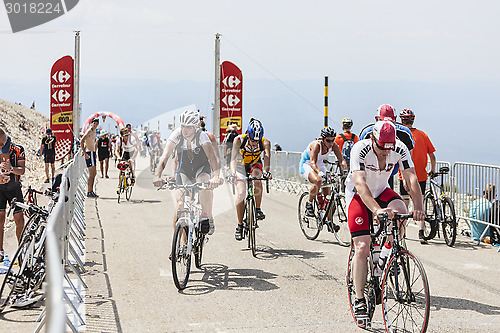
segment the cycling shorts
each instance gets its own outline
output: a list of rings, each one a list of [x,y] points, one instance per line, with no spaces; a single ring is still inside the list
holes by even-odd
[[[308,177],[311,172],[314,171],[310,165],[311,164],[305,163],[301,165],[299,170],[300,170],[301,175],[307,180],[309,180]],[[320,170],[321,171],[326,174],[327,172],[326,168],[324,164],[317,164],[317,165]]]
[[[372,225],[373,217],[372,213],[363,202],[360,196],[356,193],[352,199],[346,204],[347,206],[348,223],[352,238],[363,235],[370,235],[370,229]],[[397,199],[401,200],[400,196],[390,188],[387,188],[375,199],[381,208],[387,208],[390,202]]]
[[[181,168],[176,178],[176,183],[180,185],[183,184],[192,184],[196,182],[198,177],[203,174],[208,174],[209,178],[211,175],[211,170],[210,166],[205,164],[206,165],[203,165],[197,169],[187,168],[185,169]]]
[[[51,151],[46,151],[44,154],[44,163],[48,163],[52,164],[55,163],[55,150],[49,150]]]
[[[247,176],[252,174],[252,172],[256,169],[263,170],[263,166],[260,160],[256,163],[252,164],[245,164],[244,167],[240,165],[237,166],[236,173],[237,178],[242,179],[246,179]]]
[[[0,212],[6,212],[7,201],[9,204],[15,197],[17,202],[24,202],[22,193],[21,188],[21,183],[17,182],[8,182],[10,183],[0,185]],[[14,210],[14,214],[22,212],[22,208],[17,206]]]
[[[400,183],[400,193],[402,197],[408,197],[409,195],[409,194],[404,187],[403,182],[403,180],[400,180],[399,185]],[[426,186],[426,181],[427,180],[419,182],[419,183],[421,190],[423,196],[425,194]]]
[[[122,155],[121,161],[127,161],[131,159],[130,153],[126,151],[124,151]]]

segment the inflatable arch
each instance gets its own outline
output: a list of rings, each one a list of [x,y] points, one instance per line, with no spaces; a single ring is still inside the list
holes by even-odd
[[[102,122],[105,122],[106,118],[110,118],[116,121],[117,124],[119,128],[120,129],[126,126],[125,125],[122,119],[117,115],[113,113],[105,111],[101,111],[93,114],[88,117],[83,126],[83,132],[84,134],[93,118],[99,118],[100,116]]]

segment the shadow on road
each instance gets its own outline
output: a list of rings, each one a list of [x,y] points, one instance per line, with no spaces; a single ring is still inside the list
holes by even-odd
[[[150,203],[154,204],[157,203],[161,203],[161,200],[156,200],[150,199],[152,200],[144,199],[132,199],[129,201],[131,205],[132,204]],[[99,199],[97,200],[113,201],[117,202],[117,198],[115,197],[99,197]],[[125,203],[127,202],[123,193],[122,197],[123,196],[120,201],[120,204]]]
[[[256,258],[263,260],[275,260],[279,258],[288,257],[292,257],[302,259],[315,259],[324,258],[325,256],[323,252],[317,252],[301,250],[291,249],[274,249],[270,247],[266,246],[257,246]]]
[[[487,315],[500,316],[500,306],[496,306],[477,302],[472,300],[464,299],[449,297],[435,296],[431,296],[431,311],[438,311],[442,309],[463,310],[469,310],[478,312],[482,314]]]
[[[244,290],[255,291],[267,291],[279,289],[277,285],[269,281],[278,277],[278,275],[258,269],[230,269],[226,266],[221,264],[203,264],[201,271],[192,271],[188,287],[179,293],[190,295],[198,295],[210,293],[217,290],[235,290],[240,291]],[[197,277],[202,274],[201,279]]]

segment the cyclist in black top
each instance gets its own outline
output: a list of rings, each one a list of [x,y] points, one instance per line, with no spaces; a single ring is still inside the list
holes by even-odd
[[[40,150],[44,157],[46,178],[45,183],[50,183],[49,172],[49,167],[51,168],[52,176],[52,181],[54,180],[55,172],[55,145],[57,140],[56,137],[52,134],[52,130],[47,127],[46,134],[42,139]]]

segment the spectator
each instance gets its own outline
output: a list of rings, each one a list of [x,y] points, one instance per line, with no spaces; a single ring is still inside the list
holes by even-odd
[[[42,153],[44,158],[46,178],[45,183],[50,183],[49,172],[49,167],[52,173],[52,183],[55,176],[55,151],[56,137],[52,134],[52,130],[47,127],[46,134],[42,139],[40,149]]]
[[[436,159],[434,153],[436,150],[425,132],[413,127],[415,116],[411,109],[403,109],[400,114],[400,117],[403,125],[409,128],[413,137],[415,143],[412,152],[412,157],[414,164],[415,170],[421,190],[422,194],[425,194],[427,177],[427,173],[426,169],[428,161],[428,155],[431,163],[431,169],[429,174],[433,174],[435,172],[436,164]],[[400,187],[400,195],[408,208],[410,197],[405,187],[407,187],[402,178],[401,173],[399,173]],[[425,224],[422,220],[419,224],[419,235],[420,243],[427,244],[427,242],[424,238],[424,232]]]
[[[335,143],[338,145],[344,159],[349,167],[350,165],[350,152],[354,144],[359,141],[359,139],[356,134],[352,133],[351,130],[353,125],[353,121],[350,118],[346,117],[342,119],[342,125],[343,133],[339,133],[335,139]],[[344,146],[345,143],[345,148]]]
[[[109,164],[109,158],[111,155],[111,148],[110,141],[108,135],[106,131],[102,131],[97,143],[98,148],[98,156],[100,164],[101,176],[101,178],[109,178],[108,174]]]
[[[1,127],[0,129],[0,216],[0,260],[3,260],[4,254],[3,242],[4,238],[4,228],[6,213],[6,204],[15,198],[19,202],[23,202],[23,197],[21,189],[20,177],[25,173],[25,155],[23,146],[12,143],[10,138]],[[19,243],[24,225],[24,218],[22,209],[19,207],[15,207],[13,214],[16,227],[16,235]]]
[[[82,152],[82,156],[85,156],[86,163],[89,171],[87,190],[87,197],[93,198],[97,198],[98,196],[94,191],[94,184],[96,173],[96,130],[99,124],[99,119],[97,118],[92,119],[90,128],[86,132],[81,139],[80,145]]]
[[[282,151],[282,149],[280,145],[276,142],[274,145],[275,147],[275,151]]]
[[[492,204],[495,198],[496,188],[494,184],[488,184],[483,192],[483,197],[477,199],[472,202],[469,211],[469,218],[480,221],[489,222],[491,214]],[[471,221],[467,221],[471,230],[471,239],[474,241],[479,242],[485,238],[490,236],[488,231],[483,235],[487,225],[479,222]]]

